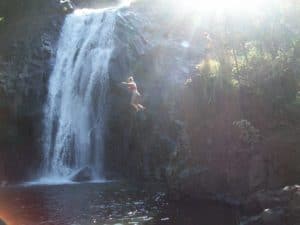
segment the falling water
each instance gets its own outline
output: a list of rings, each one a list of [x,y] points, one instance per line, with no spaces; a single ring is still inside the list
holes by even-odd
[[[105,10],[79,10],[72,14],[67,16],[64,24],[59,42],[56,60],[54,68],[50,78],[48,90],[48,98],[44,110],[44,122],[43,145],[44,160],[43,163],[43,178],[67,179],[78,170],[87,166],[92,169],[94,178],[98,179],[102,177],[102,163],[104,143],[103,137],[104,135],[107,99],[106,95],[108,86],[108,66],[114,47],[113,36],[116,19],[116,11],[112,9]]]

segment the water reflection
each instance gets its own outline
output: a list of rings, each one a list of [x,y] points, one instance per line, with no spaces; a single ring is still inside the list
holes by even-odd
[[[147,190],[147,188],[134,187],[130,185],[122,183],[108,183],[104,184],[85,184],[53,186],[44,186],[20,187],[0,189],[0,216],[10,225],[88,225],[92,224],[97,225],[136,225],[194,225],[198,224],[211,225],[232,225],[236,224],[235,217],[235,211],[227,207],[209,202],[198,204],[178,204],[167,202],[163,193]]]

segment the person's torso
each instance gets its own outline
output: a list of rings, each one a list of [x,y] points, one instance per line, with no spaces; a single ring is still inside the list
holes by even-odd
[[[135,82],[131,82],[129,83],[128,84],[128,89],[132,91],[137,91],[137,86]]]

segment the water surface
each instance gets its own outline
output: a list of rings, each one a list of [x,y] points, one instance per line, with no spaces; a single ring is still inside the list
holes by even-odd
[[[235,211],[229,207],[211,202],[202,202],[198,204],[188,204],[169,202],[163,192],[159,191],[154,191],[152,187],[131,185],[121,182],[110,182],[112,183],[94,184],[78,184],[42,186],[12,187],[4,188],[0,189],[0,216],[10,225],[87,225],[94,224],[98,225],[102,224],[113,225],[184,225],[236,225]]]

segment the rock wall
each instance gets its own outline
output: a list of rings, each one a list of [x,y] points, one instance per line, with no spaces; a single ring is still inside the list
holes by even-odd
[[[295,184],[299,179],[300,172],[295,159],[299,157],[300,153],[295,146],[299,145],[297,138],[299,134],[297,113],[286,112],[283,119],[286,123],[282,127],[272,124],[276,119],[270,117],[263,102],[259,99],[255,99],[233,89],[221,88],[211,95],[212,99],[204,99],[210,94],[201,77],[194,78],[191,86],[184,84],[187,78],[194,74],[195,67],[203,57],[204,45],[201,36],[205,28],[199,27],[191,29],[189,16],[178,17],[174,20],[170,12],[166,9],[157,10],[154,5],[140,4],[136,3],[129,9],[126,21],[131,20],[133,32],[128,33],[128,28],[121,30],[123,47],[116,49],[116,60],[112,63],[111,76],[111,109],[108,127],[106,153],[106,165],[108,176],[112,174],[133,179],[157,179],[167,181],[174,198],[183,198],[188,197],[195,198],[215,198],[230,201],[238,202],[255,191],[266,188],[276,188],[286,184]],[[147,108],[145,112],[134,113],[129,104],[130,94],[118,84],[132,74],[135,78],[143,96],[143,103]]]
[[[129,178],[148,179],[166,179],[166,171],[170,159],[170,155],[175,151],[177,139],[181,134],[182,124],[179,119],[179,112],[178,108],[181,94],[187,74],[192,69],[191,65],[201,53],[188,52],[180,43],[185,39],[169,37],[164,29],[159,30],[159,26],[156,21],[151,19],[153,15],[151,10],[145,12],[143,6],[136,5],[129,9],[125,9],[123,25],[118,27],[121,38],[117,42],[117,47],[115,53],[115,58],[111,63],[111,101],[110,118],[108,124],[106,155],[106,164],[107,170],[113,173],[117,172],[121,176],[125,176]],[[142,101],[147,109],[143,112],[135,113],[129,104],[130,100],[130,94],[125,88],[120,85],[121,81],[126,80],[129,75],[133,75],[142,94]],[[191,57],[194,53],[195,58]]]
[[[56,45],[64,15],[55,1],[16,1],[1,1],[0,14],[4,18],[0,23],[0,79],[1,83],[0,87],[1,117],[0,115],[1,125],[0,130],[1,134],[0,149],[1,167],[0,180],[9,180],[13,181],[25,179],[33,169],[37,167],[39,162],[39,145],[41,129],[41,119],[44,100],[47,92],[47,83],[56,51]]]
[[[292,186],[287,186],[279,190],[274,190],[270,191],[263,190],[250,195],[242,205],[242,211],[245,216],[241,218],[241,224],[249,225],[253,225],[282,224],[288,225],[299,224],[300,220],[300,191],[299,186],[296,185]]]

